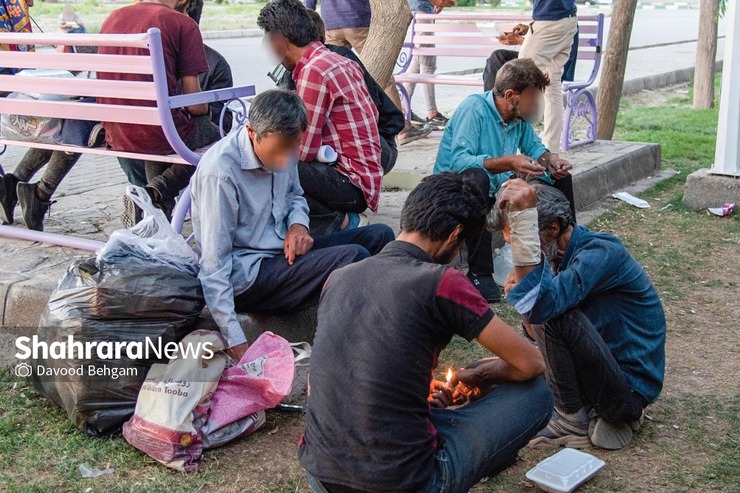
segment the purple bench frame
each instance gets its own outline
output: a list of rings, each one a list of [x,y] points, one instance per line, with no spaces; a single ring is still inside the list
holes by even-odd
[[[0,34],[0,42],[25,45],[68,46],[111,46],[145,48],[149,50],[149,56],[103,55],[64,53],[59,49],[53,53],[3,52],[3,61],[0,65],[7,67],[44,68],[68,67],[73,70],[116,72],[115,58],[120,59],[121,73],[151,74],[152,82],[132,83],[128,81],[86,80],[77,82],[74,86],[51,79],[35,78],[33,84],[47,84],[48,91],[33,91],[49,94],[64,94],[82,96],[117,96],[127,99],[148,99],[156,102],[156,107],[111,106],[94,103],[46,101],[34,101],[35,105],[27,105],[5,98],[0,98],[0,113],[45,117],[70,118],[95,121],[112,121],[160,126],[176,155],[164,156],[113,151],[108,149],[79,147],[57,144],[38,144],[30,142],[17,142],[0,139],[1,155],[9,144],[70,152],[110,155],[196,166],[201,156],[188,148],[177,132],[170,110],[193,105],[223,101],[225,106],[236,100],[242,105],[234,111],[237,125],[245,125],[247,118],[246,106],[242,98],[254,96],[256,92],[253,85],[206,91],[194,94],[170,96],[168,92],[160,29],[153,28],[144,34],[116,35],[84,34]],[[53,233],[35,231],[7,225],[0,225],[0,236],[29,240],[94,251],[103,246],[103,242]],[[179,234],[190,207],[189,185],[182,193],[172,214],[172,226]],[[0,91],[18,90],[19,81],[14,76],[4,75],[0,77]],[[220,120],[222,137],[224,115],[223,111]]]
[[[396,85],[400,93],[406,117],[410,120],[411,110],[410,98],[404,86],[405,83],[452,85],[483,87],[482,77],[473,78],[466,76],[406,74],[413,57],[417,53],[443,56],[488,57],[493,50],[507,47],[496,40],[480,32],[474,23],[480,21],[494,21],[515,24],[520,22],[527,23],[531,21],[530,17],[487,14],[426,14],[416,12],[409,29],[410,40],[404,43],[403,48],[396,62]],[[604,14],[599,14],[592,16],[579,16],[580,33],[578,60],[591,60],[594,64],[587,80],[562,83],[562,87],[566,97],[563,130],[561,137],[561,149],[565,150],[595,141],[598,121],[595,100],[590,88],[598,75],[602,54]],[[586,123],[586,136],[582,139],[576,139],[574,127],[581,119]],[[454,21],[460,24],[445,23],[444,27],[433,27],[419,21]],[[437,45],[450,47],[440,48],[431,42],[436,39],[424,34],[430,32],[442,32],[448,34],[442,36],[436,35]],[[465,45],[465,40],[469,40],[470,45]]]

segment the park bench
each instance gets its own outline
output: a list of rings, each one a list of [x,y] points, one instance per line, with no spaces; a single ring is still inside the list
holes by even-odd
[[[147,33],[118,35],[84,34],[34,34],[0,33],[0,43],[36,45],[36,52],[2,52],[0,66],[8,68],[45,69],[149,75],[152,80],[147,82],[67,78],[0,76],[0,93],[9,92],[33,93],[79,97],[109,97],[132,100],[155,101],[157,106],[112,105],[79,101],[22,100],[0,97],[0,114],[19,115],[48,118],[126,123],[161,127],[175,154],[169,155],[155,155],[116,151],[103,147],[80,147],[61,144],[49,144],[0,139],[1,155],[8,146],[16,146],[155,161],[196,166],[204,150],[191,151],[180,137],[173,122],[171,110],[206,103],[236,101],[242,105],[234,111],[238,125],[246,122],[246,106],[242,99],[256,94],[254,86],[227,88],[185,95],[169,96],[168,91],[160,30],[152,28]],[[101,242],[46,232],[41,232],[0,224],[0,236],[37,241],[93,251],[103,246]],[[69,52],[64,46],[117,47],[130,47],[144,50],[142,55],[116,55]],[[179,234],[190,207],[189,187],[183,191],[172,216],[172,225]],[[221,118],[221,132],[223,137],[223,112]],[[41,47],[56,47],[56,50]]]
[[[479,13],[463,14],[426,14],[416,12],[412,21],[406,43],[396,62],[395,80],[403,101],[406,118],[410,119],[411,105],[409,96],[403,85],[412,83],[482,87],[483,81],[480,73],[463,75],[443,74],[415,74],[407,72],[413,56],[419,55],[486,59],[497,49],[512,49],[512,46],[503,45],[496,39],[497,35],[484,32],[482,23],[494,23],[503,32],[508,32],[518,23],[531,23],[530,17]],[[597,76],[601,62],[604,14],[591,16],[578,16],[579,40],[578,61],[587,60],[591,65],[590,75],[584,80],[563,83],[563,89],[566,99],[561,147],[564,150],[594,141],[596,137],[597,119],[595,100],[589,88]],[[577,139],[576,128],[585,125],[585,136]]]

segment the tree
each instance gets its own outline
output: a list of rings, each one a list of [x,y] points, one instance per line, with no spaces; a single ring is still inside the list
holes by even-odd
[[[637,4],[637,0],[619,0],[614,3],[602,74],[600,80],[597,95],[598,139],[610,140],[614,132],[618,110],[623,88],[625,71],[632,28]]]
[[[401,51],[408,27],[412,19],[412,15],[406,0],[370,0],[372,16],[368,36],[361,54],[361,60],[371,75],[381,87],[387,87],[391,79],[397,58]]]
[[[710,108],[714,106],[715,93],[714,88],[715,62],[717,50],[717,43],[719,8],[720,4],[719,0],[701,0],[697,49],[696,56],[696,64],[694,76],[694,84],[693,107],[699,109]]]

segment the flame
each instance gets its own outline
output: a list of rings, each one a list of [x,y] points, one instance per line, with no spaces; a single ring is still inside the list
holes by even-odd
[[[446,379],[447,383],[450,383],[453,375],[451,368],[449,368],[447,373],[446,375]]]

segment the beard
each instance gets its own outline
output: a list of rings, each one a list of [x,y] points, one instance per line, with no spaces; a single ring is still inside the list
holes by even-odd
[[[555,273],[559,265],[558,256],[558,245],[556,241],[545,242],[541,238],[541,248],[547,260],[550,264],[553,273]]]

